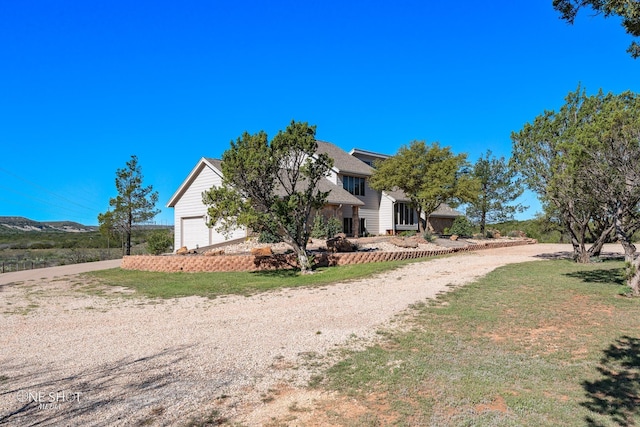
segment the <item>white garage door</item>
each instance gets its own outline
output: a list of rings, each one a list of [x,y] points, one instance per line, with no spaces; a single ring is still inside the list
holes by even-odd
[[[204,217],[193,217],[189,218],[182,218],[181,230],[182,230],[181,246],[185,246],[189,249],[194,249],[201,247],[208,246],[210,243],[210,230],[205,223]]]

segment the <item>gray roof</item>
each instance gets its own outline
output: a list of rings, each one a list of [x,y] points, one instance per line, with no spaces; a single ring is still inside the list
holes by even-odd
[[[407,202],[411,201],[409,197],[403,191],[399,189],[394,189],[396,190],[384,191],[384,193],[385,193],[393,199],[398,202]]]
[[[210,158],[206,158],[206,160],[210,162],[213,166],[221,172],[222,172],[222,162],[220,159]]]
[[[430,215],[433,217],[447,217],[454,218],[462,215],[463,214],[454,209],[447,204],[443,203]]]
[[[365,205],[364,203],[346,190],[339,186],[334,184],[327,179],[320,179],[318,186],[319,191],[324,192],[329,192],[327,203],[332,204],[343,204],[359,206]],[[211,158],[206,158],[211,164],[219,170],[222,171],[222,160]],[[276,193],[281,196],[285,194],[281,186],[278,188],[276,188]]]
[[[362,206],[366,203],[363,202],[343,188],[334,184],[326,178],[320,181],[318,189],[323,192],[330,191],[328,196],[327,203],[332,204],[344,204],[358,206]]]
[[[323,192],[329,192],[327,203],[332,204],[344,204],[360,206],[364,205],[364,203],[344,189],[334,184],[327,179],[324,178],[319,180],[317,187],[318,191]],[[286,194],[283,187],[277,182],[276,193],[279,196],[283,196]],[[295,190],[300,191],[307,185],[304,180],[298,182]]]
[[[322,141],[317,141],[318,148],[317,152],[322,154],[327,153],[334,161],[334,168],[341,174],[353,174],[367,177],[373,175],[374,169],[359,159],[351,155],[334,144]]]

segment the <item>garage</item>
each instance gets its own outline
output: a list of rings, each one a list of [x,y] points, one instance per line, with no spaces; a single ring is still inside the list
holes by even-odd
[[[181,241],[180,246],[185,246],[189,249],[194,249],[210,245],[210,230],[206,225],[204,216],[198,217],[181,218]]]

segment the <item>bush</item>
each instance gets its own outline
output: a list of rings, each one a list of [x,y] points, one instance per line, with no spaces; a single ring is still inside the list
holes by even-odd
[[[452,225],[449,230],[449,234],[454,234],[460,236],[473,236],[473,226],[469,220],[464,216],[458,216],[454,221]]]
[[[336,217],[333,217],[328,220],[326,225],[327,235],[328,238],[332,238],[337,234],[342,232],[343,230],[343,225],[341,221]]]
[[[399,233],[399,236],[402,237],[412,237],[416,235],[418,233],[414,230],[407,230]]]
[[[147,247],[147,251],[155,255],[159,255],[163,253],[168,252],[173,245],[173,238],[170,233],[166,230],[155,230],[149,235],[146,243]]]
[[[338,233],[342,232],[342,224],[340,220],[335,217],[331,217],[328,221],[319,213],[317,213],[314,218],[311,233],[311,237],[319,239],[325,239],[334,237]]]
[[[313,222],[311,233],[311,238],[323,239],[327,239],[327,223],[324,218],[320,213],[316,213]]]
[[[428,242],[433,243],[436,239],[436,237],[431,231],[427,230],[425,232],[424,230],[423,236],[422,234],[424,240]]]

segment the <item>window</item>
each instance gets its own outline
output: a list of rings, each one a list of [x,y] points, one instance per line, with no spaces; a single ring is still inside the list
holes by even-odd
[[[352,224],[353,226],[352,218],[344,218],[343,221],[343,232],[347,235],[352,235],[353,233],[353,229]]]
[[[353,195],[360,196],[365,196],[365,178],[350,176],[343,176],[343,188]]]
[[[347,235],[351,236],[354,234],[353,225],[353,218],[343,218],[343,232]],[[367,234],[366,227],[366,218],[359,218],[359,225],[360,229],[359,230],[360,236],[364,236]]]
[[[396,224],[401,225],[411,225],[416,224],[414,216],[415,211],[409,204],[401,203],[397,203],[395,206],[395,212]]]

